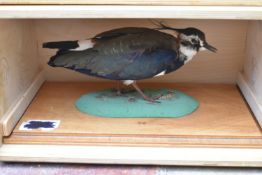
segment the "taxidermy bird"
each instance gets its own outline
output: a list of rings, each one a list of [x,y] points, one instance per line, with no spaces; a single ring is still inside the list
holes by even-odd
[[[103,32],[89,39],[84,40],[68,41],[48,42],[43,44],[44,48],[58,49],[57,53],[49,59],[48,65],[55,67],[62,67],[76,71],[85,74],[111,80],[121,80],[126,85],[132,85],[142,96],[146,101],[154,102],[158,99],[147,96],[136,84],[136,80],[140,80],[164,75],[174,71],[186,64],[201,50],[209,50],[216,53],[216,48],[207,43],[204,33],[198,29],[190,27],[190,28],[179,29],[170,27],[160,23],[160,27],[155,29],[140,27],[128,27],[115,29]],[[168,30],[175,31],[177,35],[176,36],[163,32],[163,30]]]

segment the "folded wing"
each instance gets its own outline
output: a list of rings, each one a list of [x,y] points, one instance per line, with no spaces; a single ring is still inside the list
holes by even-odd
[[[176,38],[171,35],[152,29],[142,28],[123,28],[121,29],[117,29],[96,35],[92,40],[94,42],[94,46],[85,50],[76,51],[72,50],[60,49],[54,57],[50,58],[49,65],[56,67],[63,67],[94,76],[115,80],[138,79],[142,79],[151,77],[162,71],[176,59]]]

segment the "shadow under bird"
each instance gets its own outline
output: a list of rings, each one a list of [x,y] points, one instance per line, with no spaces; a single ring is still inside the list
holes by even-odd
[[[207,43],[203,32],[196,28],[190,28],[178,29],[167,26],[161,23],[159,28],[154,29],[141,27],[128,27],[115,29],[103,32],[89,39],[84,40],[68,41],[48,42],[43,44],[44,48],[58,49],[57,53],[49,59],[48,65],[55,67],[62,67],[76,71],[85,74],[111,80],[121,80],[126,85],[132,85],[142,96],[146,101],[154,102],[158,99],[150,97],[143,93],[136,83],[137,80],[140,80],[155,77],[167,74],[176,70],[191,60],[195,56],[197,52],[204,50],[209,50],[216,53],[216,48]],[[162,31],[171,30],[176,32],[176,37]]]

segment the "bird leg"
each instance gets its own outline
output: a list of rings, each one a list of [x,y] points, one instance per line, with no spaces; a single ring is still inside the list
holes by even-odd
[[[117,83],[116,92],[117,96],[121,96],[126,94],[129,93],[136,92],[136,90],[132,89],[121,88],[122,83],[119,81],[117,81]]]
[[[120,81],[117,81],[117,95],[120,96],[122,95],[121,89],[121,85]]]
[[[158,102],[158,103],[160,102],[156,101],[156,99],[151,98],[144,94],[144,92],[140,89],[136,83],[137,82],[133,82],[132,85],[137,91],[138,93],[139,91],[139,93],[144,99],[144,100],[154,103]]]

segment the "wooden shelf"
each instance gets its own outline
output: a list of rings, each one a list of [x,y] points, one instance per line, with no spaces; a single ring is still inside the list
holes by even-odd
[[[114,84],[106,83],[82,83],[76,82],[72,83],[50,82],[46,82],[42,87],[33,101],[10,136],[4,139],[4,144],[51,144],[74,145],[98,145],[102,146],[106,145],[145,146],[172,146],[217,147],[262,147],[262,132],[254,119],[240,93],[235,85],[211,84],[156,84],[152,83],[142,84],[143,87],[160,87],[175,88],[193,96],[200,101],[200,108],[195,112],[188,116],[176,119],[164,118],[138,118],[134,119],[106,118],[91,116],[82,113],[77,110],[74,105],[75,100],[85,93],[114,86]],[[60,127],[52,131],[43,131],[39,130],[23,131],[19,130],[20,123],[34,119],[38,119],[61,120]]]
[[[120,5],[118,4],[125,5],[189,5],[202,6],[200,5],[209,6],[213,5],[224,6],[261,6],[262,4],[261,0],[248,0],[250,1],[242,0],[233,0],[235,1],[229,0],[222,0],[218,1],[210,0],[162,0],[128,0],[124,1],[118,0],[112,0],[108,1],[104,0],[95,0],[97,1],[91,0],[40,0],[0,0],[0,4],[38,4],[36,5],[43,4],[72,4],[77,5],[75,4],[88,5],[95,5],[99,4],[106,5],[113,5],[111,4]]]
[[[161,19],[222,19],[245,20],[262,20],[262,6],[215,6],[217,5],[209,6],[178,6],[167,4],[165,5],[4,5],[0,6],[0,18],[6,19],[16,19],[14,18],[23,19],[60,19],[58,18],[65,19],[71,18],[84,19],[109,19],[120,19],[118,18],[127,19],[144,19],[148,18]]]

